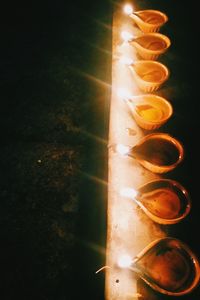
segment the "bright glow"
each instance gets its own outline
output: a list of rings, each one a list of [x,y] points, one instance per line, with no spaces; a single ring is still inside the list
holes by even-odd
[[[122,188],[120,191],[120,195],[124,197],[130,198],[134,198],[136,197],[138,193],[135,189],[131,188]]]
[[[132,8],[131,4],[127,4],[123,7],[125,8],[123,9],[125,14],[129,15],[133,13],[133,6]]]
[[[133,64],[133,60],[131,58],[124,56],[122,56],[119,61],[120,61],[120,63],[127,65],[132,65]]]
[[[129,146],[126,146],[122,144],[117,144],[116,147],[116,152],[117,152],[122,155],[124,155],[128,154],[130,149]]]
[[[131,41],[129,40],[133,40],[134,36],[130,33],[127,31],[122,31],[121,34],[122,39],[126,42]]]
[[[131,95],[129,91],[125,88],[119,88],[117,91],[117,95],[121,98],[125,100],[132,98],[131,97]]]
[[[120,232],[124,232],[128,230],[129,230],[129,217],[128,219],[127,215],[123,215],[123,217],[121,213],[119,217],[118,215],[118,220],[117,224],[118,226],[118,230],[122,231]]]
[[[121,255],[118,260],[118,266],[121,268],[127,268],[131,266],[132,262],[133,262],[131,257],[128,255]]]

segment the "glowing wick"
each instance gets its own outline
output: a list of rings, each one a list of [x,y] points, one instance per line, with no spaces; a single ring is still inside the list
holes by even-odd
[[[125,5],[123,10],[125,14],[129,15],[133,13],[133,7],[129,4],[127,4]]]
[[[130,147],[128,146],[126,146],[122,144],[117,144],[116,147],[116,152],[117,152],[122,155],[125,155],[129,153]]]
[[[138,194],[138,193],[135,189],[131,188],[122,188],[120,191],[120,195],[124,197],[131,198],[135,198]]]
[[[121,61],[119,62],[125,65],[132,65],[133,64],[133,60],[131,58],[124,56],[122,56],[119,61]]]
[[[123,255],[119,257],[118,262],[118,266],[121,268],[126,268],[130,267],[133,262],[131,257],[128,255]]]
[[[133,40],[134,36],[132,34],[127,31],[122,31],[121,34],[121,38],[126,42],[131,41],[129,40]]]
[[[132,99],[130,98],[132,97],[130,93],[127,89],[123,88],[119,88],[117,91],[117,95],[124,100]]]

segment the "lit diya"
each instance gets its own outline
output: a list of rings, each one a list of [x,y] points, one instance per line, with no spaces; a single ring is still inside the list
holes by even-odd
[[[164,124],[172,116],[173,110],[172,106],[167,100],[162,97],[153,94],[149,94],[134,96],[130,95],[126,89],[120,88],[118,91],[118,96],[124,100],[127,104],[137,124],[142,128],[148,130],[153,130],[158,128]]]
[[[149,32],[154,32],[159,30],[161,26],[163,26],[168,20],[168,18],[166,14],[157,10],[147,10],[133,11],[133,7],[129,4],[126,4],[124,7],[124,13],[128,15],[142,31],[146,33]]]
[[[152,172],[157,173],[165,173],[172,170],[183,160],[184,156],[184,150],[182,144],[178,140],[171,136],[165,133],[154,133],[147,135],[140,140],[139,143],[134,146],[128,146],[121,144],[114,145],[114,151],[122,155],[131,157],[135,159],[145,168]]]
[[[158,90],[161,85],[168,79],[169,75],[169,71],[167,67],[161,63],[157,62],[158,61],[146,60],[142,60],[134,61],[133,63],[133,60],[127,57],[121,57],[120,60],[121,63],[128,66],[138,86],[142,91],[147,92],[152,92]]]
[[[171,237],[166,237],[153,241],[139,253],[133,260],[130,255],[124,254],[119,256],[117,265],[121,268],[127,269],[135,273],[152,288],[158,292],[166,295],[175,296],[181,296],[190,293],[199,284],[200,278],[200,267],[198,259],[192,251],[186,244],[179,240]]]
[[[166,36],[162,34],[158,33],[147,33],[137,37],[135,37],[127,31],[122,31],[121,36],[124,41],[125,42],[129,43],[129,45],[134,47],[139,55],[140,55],[140,57],[146,60],[156,60],[160,55],[165,53],[170,46],[171,44],[170,39]]]
[[[174,224],[179,222],[186,217],[189,213],[191,209],[191,202],[190,197],[186,189],[179,183],[173,180],[163,179],[159,179],[157,180],[151,181],[145,184],[136,190],[132,188],[122,188],[120,191],[121,196],[128,198],[134,201],[144,212],[144,213],[154,221],[160,224]]]

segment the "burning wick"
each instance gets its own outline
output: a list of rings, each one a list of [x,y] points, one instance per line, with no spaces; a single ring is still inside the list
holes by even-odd
[[[137,191],[132,188],[129,188],[125,187],[127,188],[122,188],[120,191],[120,195],[124,197],[130,198],[134,198],[137,197],[138,193]]]
[[[123,42],[128,42],[134,39],[134,36],[130,33],[127,31],[122,31],[121,34],[121,38],[125,41]]]
[[[124,13],[130,17],[134,19],[134,10],[131,4],[126,4],[123,9]]]
[[[123,99],[123,100],[127,100],[132,98],[132,96],[128,90],[124,88],[119,88],[117,91],[118,98],[119,97]]]
[[[121,56],[119,60],[121,64],[128,65],[133,65],[134,62],[133,61],[131,58],[124,56],[122,56],[122,58]]]
[[[131,15],[133,12],[133,8],[130,4],[126,4],[123,9],[124,13],[128,15]]]
[[[127,155],[129,153],[130,149],[130,147],[128,146],[126,146],[122,144],[119,144],[115,145],[115,151],[118,153],[122,155]]]
[[[126,254],[122,255],[119,257],[119,258],[117,263],[120,268],[127,268],[131,267],[131,266],[133,262],[132,258],[128,255]]]

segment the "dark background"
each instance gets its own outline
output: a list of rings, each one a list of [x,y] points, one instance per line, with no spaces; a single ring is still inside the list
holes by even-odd
[[[0,130],[1,134],[0,163],[1,174],[0,209],[0,298],[5,300],[20,299],[56,300],[93,299],[104,299],[104,272],[95,276],[95,271],[105,263],[106,217],[106,186],[100,179],[107,180],[107,143],[111,72],[111,36],[112,8],[118,3],[104,0],[98,1],[45,1],[8,2],[1,7],[0,30],[1,43],[0,50],[0,99],[1,103]],[[200,224],[199,179],[199,131],[200,127],[199,86],[199,38],[198,11],[192,4],[180,0],[144,1],[139,0],[137,5],[142,9],[151,8],[164,11],[170,17],[168,22],[160,31],[169,36],[172,42],[170,49],[160,60],[169,67],[171,74],[169,80],[158,93],[171,101],[174,109],[173,117],[159,131],[167,132],[176,137],[184,144],[186,155],[182,165],[163,177],[177,180],[188,189],[192,199],[192,210],[190,215],[179,224],[164,228],[168,233],[184,241],[200,256],[200,249],[198,229]],[[200,292],[197,288],[192,295],[182,298],[196,300],[200,299]],[[162,298],[154,293],[150,293],[153,300]],[[146,286],[142,286],[145,295]],[[149,295],[143,298],[149,299]]]
[[[0,28],[1,43],[0,68],[1,85],[0,89],[1,109],[0,125],[1,137],[1,161],[0,246],[0,299],[79,299],[83,297],[89,299],[104,299],[104,274],[95,275],[95,271],[104,264],[105,258],[104,252],[106,229],[106,186],[95,181],[92,176],[106,180],[107,172],[107,129],[109,100],[111,63],[111,25],[112,18],[110,2],[95,3],[91,1],[50,1],[9,2],[1,9]]]

